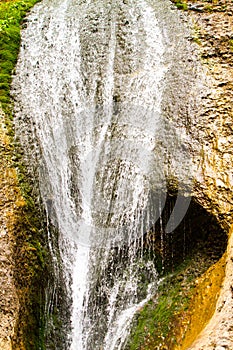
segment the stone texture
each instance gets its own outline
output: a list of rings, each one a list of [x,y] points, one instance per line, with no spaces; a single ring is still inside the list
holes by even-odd
[[[2,111],[0,113],[0,154],[1,158],[0,167],[0,206],[1,210],[0,221],[0,300],[0,350],[12,350],[12,340],[18,316],[19,308],[19,303],[14,280],[14,261],[13,256],[14,234],[15,213],[17,206],[22,199],[21,199],[19,191],[17,187],[16,174],[15,170],[12,168],[11,157],[11,148],[9,144],[9,140],[6,134],[6,128],[4,124],[4,117]]]
[[[227,254],[226,274],[224,283],[216,306],[216,310],[212,318],[206,327],[195,342],[188,350],[215,350],[226,349],[230,350],[233,349],[233,286],[232,288],[233,275],[233,227],[230,232],[230,236]]]
[[[198,131],[199,140],[202,145],[202,157],[198,159],[199,165],[199,171],[196,176],[195,196],[201,205],[216,215],[224,227],[228,228],[232,222],[233,186],[233,113],[232,109],[233,93],[233,13],[233,1],[213,1],[209,2],[205,1],[188,1],[192,6],[187,14],[192,17],[195,30],[193,40],[197,42],[205,69],[209,88],[209,94],[203,98],[201,112],[193,124]],[[24,204],[17,188],[16,175],[11,163],[11,149],[3,121],[4,117],[1,112],[0,140],[1,144],[0,182],[1,186],[0,193],[0,206],[1,210],[0,223],[0,307],[0,350],[11,350],[11,340],[17,320],[19,308],[19,303],[14,282],[14,262],[12,256],[14,241],[13,231],[14,227],[14,216],[17,211],[17,207]],[[233,349],[233,289],[232,285],[233,275],[233,236],[230,231],[225,279],[214,315],[200,336],[190,348],[190,350],[208,350]]]
[[[233,3],[230,1],[220,1],[208,3],[205,1],[194,1],[198,4],[207,9],[203,12],[189,11],[189,16],[191,16],[193,21],[195,30],[194,37],[199,44],[199,48],[202,59],[203,67],[205,67],[209,88],[209,94],[202,101],[202,111],[195,127],[199,129],[199,137],[203,147],[202,158],[199,168],[200,170],[196,180],[196,195],[201,199],[203,206],[207,206],[219,219],[225,227],[229,226],[232,220],[233,210],[233,177],[232,173],[233,161],[233,96],[233,51],[231,41],[233,37],[233,16],[229,14],[233,9]]]
[[[231,226],[233,213],[233,177],[232,173],[233,163],[233,51],[232,43],[233,35],[233,2],[229,0],[219,1],[186,1],[202,8],[203,11],[189,10],[188,15],[192,18],[195,30],[194,37],[199,46],[203,64],[206,70],[206,74],[209,80],[210,92],[203,101],[202,112],[197,123],[203,146],[202,160],[200,166],[200,171],[196,179],[196,196],[203,206],[215,214],[226,229]],[[215,312],[211,320],[189,350],[208,350],[233,349],[233,288],[232,284],[233,276],[233,238],[231,229],[229,233],[229,238],[225,279],[221,289]],[[205,120],[205,128],[203,128],[203,120]]]

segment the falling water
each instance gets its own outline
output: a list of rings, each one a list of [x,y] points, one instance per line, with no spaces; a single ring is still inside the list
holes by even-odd
[[[123,349],[129,332],[133,316],[156,292],[158,278],[155,263],[144,254],[144,235],[159,217],[165,202],[166,168],[174,166],[168,161],[180,146],[175,132],[164,116],[165,104],[163,95],[167,96],[166,105],[171,105],[165,79],[172,74],[173,63],[184,57],[181,35],[183,28],[175,27],[183,55],[176,54],[175,37],[172,33],[177,19],[171,9],[168,1],[101,0],[44,0],[34,8],[27,20],[27,27],[23,30],[21,50],[13,84],[15,99],[16,133],[27,150],[29,166],[37,167],[41,196],[51,224],[59,230],[59,247],[68,296],[71,300],[71,330],[67,337],[67,348],[74,350],[110,350]],[[191,167],[186,157],[181,169]],[[170,30],[163,29],[164,21],[170,22]],[[31,139],[37,151],[30,152]],[[184,154],[180,147],[178,163]],[[180,88],[184,95],[187,88]]]

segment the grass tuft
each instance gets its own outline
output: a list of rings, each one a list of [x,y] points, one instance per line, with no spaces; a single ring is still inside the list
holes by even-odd
[[[24,17],[28,11],[38,0],[20,0],[16,1],[11,0],[0,3],[0,102],[5,113],[9,114],[11,110],[10,87],[11,87],[12,75],[13,70],[17,61],[17,58],[20,45],[20,26]]]
[[[186,11],[188,10],[188,4],[186,2],[178,0],[174,0],[172,1],[178,9]]]

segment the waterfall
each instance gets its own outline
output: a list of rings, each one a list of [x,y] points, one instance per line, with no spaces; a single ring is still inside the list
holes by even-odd
[[[186,53],[183,48],[181,33],[185,36],[183,27],[176,25],[177,18],[168,1],[125,0],[44,0],[33,9],[27,19],[27,27],[23,30],[21,49],[13,84],[15,103],[15,116],[16,134],[25,146],[29,166],[36,168],[41,197],[50,222],[59,232],[58,241],[67,293],[70,300],[71,330],[67,336],[67,348],[71,350],[115,350],[124,348],[134,314],[157,292],[158,275],[154,260],[145,253],[144,237],[160,216],[166,199],[166,168],[174,166],[168,162],[172,153],[174,162],[182,160],[184,168],[191,170],[189,158],[177,140],[177,134],[165,117],[165,96],[167,105],[171,104],[167,91],[166,76],[171,75],[174,64],[181,58],[185,62]],[[167,32],[163,27],[163,21],[170,21],[172,27]],[[175,44],[177,34],[181,43],[177,55]],[[34,142],[37,152],[30,152],[30,142]],[[179,156],[177,160],[174,149],[179,149]],[[179,90],[186,94],[186,86]],[[173,34],[172,24],[177,31]],[[188,69],[193,70],[191,62]]]

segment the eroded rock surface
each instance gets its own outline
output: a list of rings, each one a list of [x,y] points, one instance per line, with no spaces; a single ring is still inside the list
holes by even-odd
[[[201,199],[203,206],[207,206],[218,218],[226,228],[232,224],[233,196],[233,175],[232,171],[233,165],[233,63],[233,2],[226,1],[188,1],[189,4],[199,5],[199,10],[189,6],[189,14],[193,19],[195,30],[194,36],[200,48],[203,64],[206,68],[206,73],[210,80],[211,84],[210,94],[203,101],[203,111],[201,117],[206,120],[206,127],[200,130],[203,144],[203,158],[201,166],[201,171],[197,180],[197,197]],[[207,326],[196,341],[189,349],[194,350],[210,350],[233,349],[233,288],[232,284],[233,276],[233,238],[231,229],[229,233],[229,240],[227,254],[226,274],[214,315]]]
[[[205,67],[210,87],[209,95],[203,99],[202,112],[196,126],[199,130],[200,140],[203,146],[201,167],[199,175],[197,179],[197,197],[202,198],[203,194],[205,198],[202,202],[205,207],[208,201],[210,210],[218,217],[220,221],[224,221],[222,225],[229,225],[232,220],[233,188],[233,175],[232,171],[233,163],[233,103],[233,48],[232,44],[233,36],[233,17],[232,15],[233,5],[231,1],[214,1],[210,2],[202,1],[194,1],[203,8],[202,12],[190,10],[188,14],[192,17],[194,24],[194,39],[199,45],[203,66]],[[203,121],[205,121],[205,126],[203,129]],[[193,4],[195,2],[188,1]]]
[[[13,252],[14,240],[15,218],[15,214],[17,206],[23,203],[17,184],[16,170],[12,167],[11,156],[11,147],[9,144],[9,139],[6,133],[6,128],[4,124],[4,118],[2,110],[0,113],[0,154],[1,158],[0,167],[0,206],[1,210],[0,221],[0,300],[0,350],[8,350],[12,349],[12,340],[18,316],[19,308],[19,302],[14,281],[14,265]]]
[[[216,310],[212,318],[200,336],[188,350],[220,350],[227,349],[229,350],[233,348],[233,289],[232,285],[233,275],[233,237],[232,233],[233,229],[231,229],[231,235],[227,252],[226,273],[225,280],[216,306]]]
[[[233,2],[229,1],[189,1],[190,5],[189,15],[193,18],[195,29],[194,38],[200,49],[210,88],[209,95],[203,98],[202,112],[197,118],[195,127],[199,130],[200,141],[203,146],[202,158],[196,180],[195,196],[201,204],[216,216],[225,228],[229,227],[232,221],[233,185],[233,113],[232,109],[233,91]],[[0,222],[1,226],[0,237],[0,306],[0,349],[5,350],[11,349],[11,339],[13,335],[19,308],[19,304],[13,277],[14,268],[13,253],[14,240],[13,233],[15,223],[14,214],[18,206],[23,205],[23,201],[17,189],[17,183],[15,171],[12,166],[9,142],[2,120],[3,116],[1,112],[1,128],[0,132],[1,148],[1,180],[0,200],[1,212]],[[221,291],[214,316],[199,338],[190,349],[199,350],[203,349],[210,350],[233,349],[233,294],[232,290],[233,270],[233,237],[229,235],[229,242],[225,281]]]

